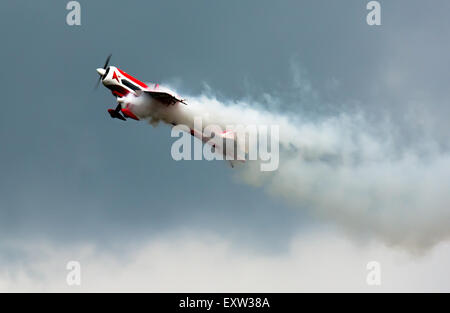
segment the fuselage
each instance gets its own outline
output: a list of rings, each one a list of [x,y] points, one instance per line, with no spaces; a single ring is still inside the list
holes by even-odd
[[[131,93],[137,94],[138,92],[147,89],[148,85],[125,72],[114,66],[109,66],[106,70],[102,69],[96,69],[102,77],[102,82],[104,86],[111,90],[112,94],[117,97],[123,97]]]

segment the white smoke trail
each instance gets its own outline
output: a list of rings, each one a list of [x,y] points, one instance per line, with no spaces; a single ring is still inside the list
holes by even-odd
[[[269,173],[260,171],[254,162],[246,165],[238,174],[245,183],[263,186],[271,194],[282,197],[295,206],[329,222],[333,222],[358,238],[376,238],[391,246],[397,246],[419,253],[450,237],[450,156],[439,152],[431,143],[425,143],[423,149],[398,149],[390,133],[391,129],[388,123],[371,127],[362,114],[342,115],[311,122],[296,116],[272,113],[255,104],[246,102],[224,103],[211,96],[189,97],[188,106],[172,106],[170,113],[155,106],[151,113],[153,123],[162,120],[169,122],[168,116],[176,115],[181,121],[187,121],[190,115],[201,116],[207,122],[222,125],[231,124],[280,125],[280,165],[277,171]]]

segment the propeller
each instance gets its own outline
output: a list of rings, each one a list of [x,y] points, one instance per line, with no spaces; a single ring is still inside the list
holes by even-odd
[[[100,75],[96,85],[95,89],[97,89],[103,76],[104,76],[106,69],[108,66],[110,59],[112,55],[111,53],[107,58],[103,67],[103,68],[96,69],[99,74]]]

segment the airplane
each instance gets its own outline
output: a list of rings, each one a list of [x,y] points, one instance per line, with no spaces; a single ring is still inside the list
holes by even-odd
[[[130,106],[125,104],[123,108],[121,99],[131,93],[138,96],[144,93],[165,105],[173,105],[177,103],[181,103],[186,104],[185,99],[182,99],[172,91],[165,87],[161,86],[157,83],[148,85],[118,68],[114,66],[108,66],[111,56],[110,54],[107,58],[103,68],[97,68],[97,72],[100,76],[97,84],[97,88],[101,80],[105,87],[111,90],[112,94],[117,97],[118,103],[115,109],[107,109],[111,117],[126,121],[126,117],[136,120],[140,119]]]
[[[174,111],[179,104],[188,105],[188,103],[174,92],[167,88],[156,83],[147,84],[141,81],[115,66],[109,66],[111,54],[107,58],[103,68],[96,68],[99,77],[96,88],[101,81],[105,87],[109,89],[116,98],[117,104],[116,109],[108,109],[111,118],[124,121],[128,118],[136,120],[147,119],[152,118],[144,108],[127,103],[126,98],[129,94],[139,97],[143,95],[149,96],[153,101],[164,108],[164,118],[162,118],[165,122],[174,126],[181,124],[186,125],[190,128],[190,134],[195,137],[214,146],[217,151],[225,156],[231,153],[225,150],[229,145],[225,142],[230,140],[233,147],[233,159],[242,162],[245,161],[237,158],[238,149],[247,150],[238,146],[235,132],[232,130],[226,130],[218,134],[219,142],[212,141],[210,137],[206,137],[194,127],[194,116],[187,114],[188,118],[181,121],[178,116]],[[230,161],[230,165],[234,168],[234,163]]]

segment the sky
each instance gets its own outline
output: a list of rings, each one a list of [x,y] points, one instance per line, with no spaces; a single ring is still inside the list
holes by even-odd
[[[450,131],[448,124],[450,92],[449,83],[448,1],[381,1],[381,26],[369,26],[366,22],[366,1],[179,1],[81,1],[81,26],[66,25],[66,1],[2,1],[0,18],[3,109],[0,119],[0,291],[363,291],[450,291],[449,247],[450,217],[447,174]],[[366,133],[374,140],[377,160],[384,155],[389,159],[411,154],[424,165],[400,162],[356,172],[378,189],[376,195],[327,169],[322,177],[320,165],[281,157],[280,171],[268,180],[245,169],[231,169],[223,162],[175,161],[170,157],[171,139],[169,126],[153,127],[143,122],[111,120],[106,109],[115,107],[115,98],[102,86],[96,91],[97,69],[111,52],[112,64],[143,80],[169,85],[188,98],[212,97],[225,104],[248,104],[271,116],[291,116],[311,127],[306,134],[322,135],[324,121],[336,119],[336,132],[352,127],[349,138]],[[66,285],[66,263],[72,259],[81,262],[82,286]],[[367,262],[377,260],[382,268],[382,286],[367,286]],[[381,208],[378,212],[358,211],[358,204],[373,196]],[[324,178],[335,184],[312,195],[308,187]],[[412,211],[394,211],[418,191],[422,196],[407,207]],[[334,150],[346,149],[350,144],[337,135]],[[403,195],[397,199],[388,192],[398,187]],[[373,150],[366,144],[359,150],[372,155]],[[285,176],[300,170],[299,176]],[[289,191],[282,186],[291,181]],[[405,236],[394,233],[397,227]]]

